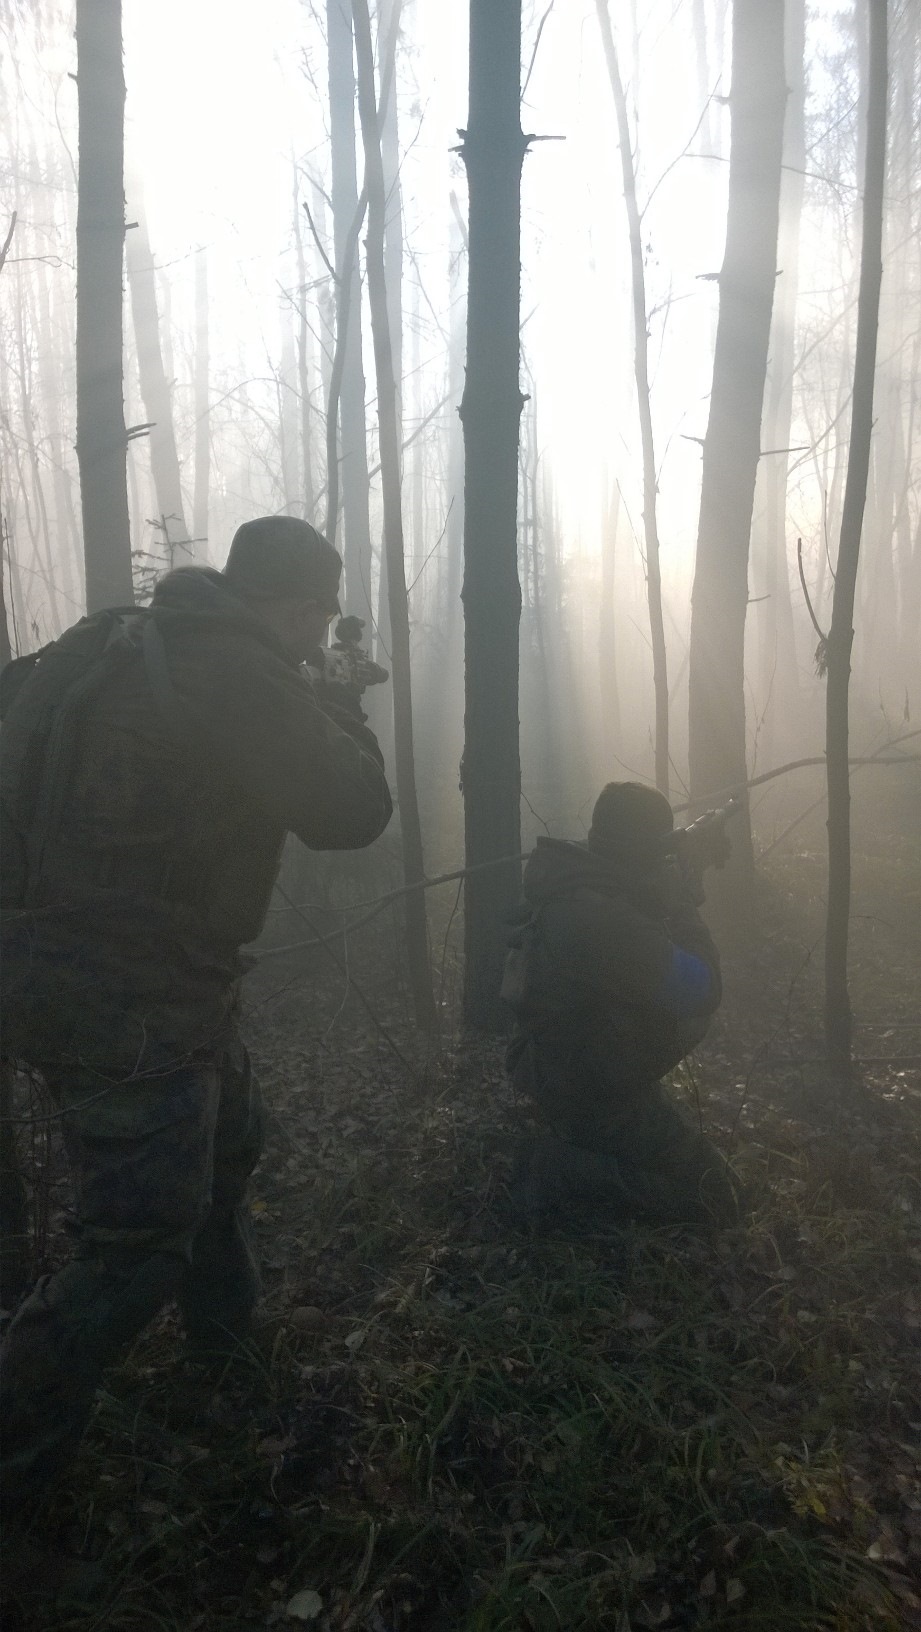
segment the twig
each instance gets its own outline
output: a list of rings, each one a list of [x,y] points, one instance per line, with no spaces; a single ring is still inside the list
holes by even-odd
[[[452,189],[449,200],[451,209],[461,234],[463,245],[465,250],[469,250],[469,238],[467,224],[464,219],[458,203],[456,192]]]
[[[800,536],[797,540],[797,558],[800,580],[807,608],[814,628],[822,643],[827,643],[827,635],[822,629],[817,619],[806,582],[803,564],[803,546],[802,539]]]
[[[331,261],[321,240],[307,200],[302,199],[302,208],[306,214],[316,247],[331,277],[337,285],[340,281],[340,277]]]
[[[8,231],[0,252],[0,271],[2,269],[7,257],[12,241],[18,216],[17,211],[14,210],[11,215],[10,223]]]
[[[406,1069],[411,1078],[416,1078],[416,1073],[414,1068],[399,1048],[389,1031],[380,1020],[366,996],[355,980],[348,967],[334,950],[328,937],[324,936],[303,909],[297,906],[284,889],[278,886],[279,892],[292,910],[296,913],[315,934],[316,940],[313,944],[321,944],[359,999],[372,1022],[395,1056]],[[343,938],[349,933],[349,929],[343,928]]]
[[[525,861],[528,854],[523,853],[515,857],[499,857],[477,864],[471,868],[462,868],[406,885],[389,892],[371,904],[368,912],[343,929],[343,935],[347,936],[366,926],[396,901],[407,894],[463,879],[471,873],[506,864],[510,861]],[[327,938],[316,932],[316,939],[263,949],[253,954],[258,961],[312,948],[319,945],[329,946]],[[752,788],[793,769],[823,765],[823,757],[796,761],[762,774],[744,786]],[[852,765],[863,766],[871,764],[888,765],[916,763],[921,756],[907,755],[885,760],[875,755],[851,760]],[[823,801],[819,800],[805,812],[758,857],[759,861],[768,855],[784,837]],[[880,755],[887,748],[921,734],[920,730],[908,733],[881,746]],[[723,789],[709,798],[715,803],[739,790]],[[306,915],[292,903],[284,891],[279,890],[295,912],[306,920]],[[689,803],[672,807],[677,814],[689,808]]]
[[[520,95],[520,103],[523,104],[534,69],[543,32],[556,0],[550,0],[538,27],[529,66]]]

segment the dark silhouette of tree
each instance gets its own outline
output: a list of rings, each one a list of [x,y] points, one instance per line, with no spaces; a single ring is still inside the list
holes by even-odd
[[[367,0],[352,0],[355,32],[359,112],[364,150],[368,201],[367,274],[377,385],[381,474],[384,521],[384,551],[391,625],[395,755],[398,804],[406,884],[418,884],[424,880],[424,863],[415,776],[408,606],[405,571],[397,400],[384,262],[387,201],[374,77],[374,62]],[[404,898],[408,963],[417,1023],[430,1028],[435,1018],[424,891],[412,890]]]
[[[882,232],[886,139],[887,87],[887,0],[868,0],[869,44],[862,237],[849,452],[830,626],[822,655],[827,666],[826,741],[829,865],[825,960],[825,1035],[829,1064],[836,1074],[845,1076],[850,1072],[852,1021],[847,978],[851,867],[848,699],[855,593],[870,457],[882,263]]]
[[[689,764],[692,802],[701,806],[730,788],[744,788],[747,778],[744,685],[744,653],[750,538],[775,277],[785,96],[783,0],[733,0],[733,24],[729,190],[725,253],[719,280],[720,295],[709,418],[704,445],[698,537],[692,600],[689,673]],[[730,887],[750,875],[753,863],[748,818],[736,822]]]
[[[87,607],[90,613],[106,606],[133,602],[126,468],[127,435],[124,417],[123,380],[124,134],[125,85],[122,61],[121,0],[77,0],[76,19],[79,155],[77,234],[77,433],[76,444],[81,484]]]
[[[470,0],[469,116],[461,147],[469,184],[469,265],[466,382],[460,410],[465,444],[464,582],[465,643],[465,740],[463,764],[466,862],[470,868],[506,857],[504,864],[471,873],[465,881],[465,959],[464,1016],[468,1025],[497,1031],[504,1023],[499,994],[508,918],[520,891],[520,793],[518,637],[521,605],[517,552],[518,439],[522,399],[519,381],[520,233],[520,177],[528,141],[520,125],[521,0]]]

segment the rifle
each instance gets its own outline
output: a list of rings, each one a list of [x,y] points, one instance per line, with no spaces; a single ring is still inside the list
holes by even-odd
[[[707,811],[683,829],[676,830],[665,839],[664,850],[666,854],[673,853],[683,865],[700,874],[710,866],[722,869],[731,855],[731,843],[725,829],[728,819],[742,810],[742,800],[733,796],[725,806]]]

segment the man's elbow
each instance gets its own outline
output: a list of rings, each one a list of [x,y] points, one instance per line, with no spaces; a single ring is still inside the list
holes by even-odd
[[[356,850],[368,847],[385,831],[393,812],[392,799],[385,779],[382,775],[376,788],[365,786],[356,792],[335,811],[329,810],[320,817],[318,812],[312,810],[307,818],[294,829],[297,835],[309,848],[317,850]]]
[[[373,843],[387,828],[393,812],[392,798],[385,783],[380,797],[361,811],[354,812],[354,822],[351,839],[340,847],[351,849],[362,849]]]

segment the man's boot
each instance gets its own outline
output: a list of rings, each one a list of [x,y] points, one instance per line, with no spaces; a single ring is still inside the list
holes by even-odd
[[[102,1373],[173,1297],[182,1272],[182,1261],[177,1254],[159,1253],[144,1258],[112,1248],[103,1254],[77,1257],[58,1272],[43,1279],[19,1310],[5,1337],[0,1364],[0,1407],[3,1471],[0,1499],[5,1514],[11,1514],[39,1495],[67,1469],[88,1422]]]
[[[184,1358],[222,1373],[230,1363],[257,1359],[253,1339],[253,1314],[260,1290],[260,1278],[248,1220],[242,1205],[232,1209],[214,1209],[193,1243],[192,1262],[185,1272],[178,1296],[186,1336]]]

